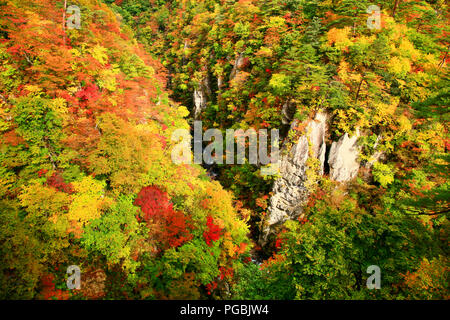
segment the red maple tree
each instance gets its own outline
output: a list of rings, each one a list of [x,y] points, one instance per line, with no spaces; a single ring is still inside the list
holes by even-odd
[[[172,247],[177,247],[192,239],[191,231],[193,228],[191,221],[185,216],[183,212],[174,210],[167,193],[162,191],[157,186],[149,186],[142,188],[134,202],[134,204],[140,207],[144,215],[143,218],[148,223],[152,222],[160,227],[159,231],[152,228],[153,237],[156,238],[161,245],[162,249],[166,249]]]
[[[209,215],[207,218],[207,223],[208,230],[203,233],[204,239],[208,246],[212,246],[212,241],[216,241],[220,238],[222,230],[219,226],[214,224],[213,222],[213,218]]]

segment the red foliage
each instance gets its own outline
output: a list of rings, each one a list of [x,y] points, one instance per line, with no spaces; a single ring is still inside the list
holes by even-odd
[[[276,249],[280,249],[282,245],[282,240],[279,238],[278,238],[275,243],[275,247]]]
[[[167,193],[154,186],[149,186],[143,188],[139,193],[134,203],[135,205],[139,206],[144,214],[143,219],[147,222],[153,221],[152,222],[160,226],[160,230],[151,230],[155,233],[154,236],[161,244],[162,248],[165,249],[172,247],[177,247],[192,239],[192,235],[190,231],[193,227],[190,220],[180,211],[174,211],[172,202],[171,204]]]
[[[203,233],[203,235],[208,246],[212,246],[212,242],[217,240],[220,238],[222,229],[221,230],[220,226],[214,224],[213,222],[213,218],[209,215],[207,218],[207,223],[208,230]]]
[[[326,193],[324,190],[320,189],[317,190],[311,195],[307,204],[307,207],[310,208],[314,207],[317,201],[319,201],[323,199]]]
[[[173,211],[172,213],[167,215],[165,223],[166,223],[165,228],[166,240],[169,247],[176,247],[180,246],[184,243],[192,239],[192,235],[188,229],[192,229],[192,226],[183,213],[179,211]]]
[[[3,135],[3,140],[6,141],[4,142],[13,146],[16,146],[20,144],[25,142],[25,141],[20,135],[16,134],[15,130],[10,130],[12,131],[6,132]]]
[[[173,206],[170,202],[167,193],[162,191],[158,188],[154,186],[148,186],[141,189],[137,196],[136,200],[134,202],[135,205],[139,206],[144,214],[144,220],[148,222],[151,219],[157,218],[159,216],[164,216],[168,212],[173,211]]]
[[[46,173],[47,173],[48,170],[44,169],[42,169],[38,171],[38,176],[41,177]]]
[[[167,142],[165,137],[160,135],[156,135],[156,136],[161,143],[163,149],[165,149],[167,145]]]
[[[81,100],[90,101],[90,102],[95,101],[99,99],[101,94],[100,93],[98,90],[97,86],[95,84],[91,84],[84,87],[84,88],[76,93],[76,97],[80,98]]]
[[[220,277],[219,275],[220,280],[223,280],[225,278],[229,279],[233,278],[234,274],[234,272],[233,268],[220,267],[219,269],[220,273]]]
[[[244,254],[246,250],[247,246],[247,243],[243,242],[238,245],[240,246],[236,246],[236,253],[239,254]]]
[[[304,218],[298,218],[298,221],[303,225],[309,221],[306,217],[302,217]]]
[[[200,202],[200,206],[204,209],[208,209],[208,199],[204,199]]]
[[[401,143],[400,147],[403,148],[410,146],[412,143],[411,141],[406,141],[402,143]]]
[[[63,192],[71,194],[74,192],[72,185],[69,183],[65,183],[63,178],[62,177],[59,172],[56,172],[52,174],[52,176],[47,179],[47,184],[52,187],[53,187],[62,192]]]
[[[58,300],[68,300],[69,298],[69,292],[58,289],[55,289],[55,284],[53,283],[54,277],[55,276],[51,274],[47,274],[42,277],[41,281],[43,288],[41,292],[42,295],[44,299],[48,300],[54,298]]]
[[[245,257],[243,261],[246,265],[247,264],[251,262],[251,257],[247,257],[246,258]]]
[[[217,288],[217,282],[214,281],[206,285],[207,293],[209,296],[213,290]]]

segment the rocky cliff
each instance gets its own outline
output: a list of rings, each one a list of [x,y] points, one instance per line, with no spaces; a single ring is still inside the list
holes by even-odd
[[[328,159],[328,163],[330,167],[330,179],[341,182],[349,181],[357,176],[360,164],[358,160],[360,149],[357,144],[358,137],[360,136],[358,129],[356,134],[351,137],[346,133],[336,142],[332,143]]]
[[[322,175],[325,159],[326,146],[325,144],[327,113],[318,112],[314,119],[306,123],[305,134],[299,137],[288,151],[289,147],[293,141],[287,141],[283,146],[281,151],[280,168],[280,173],[281,177],[275,181],[268,211],[269,213],[262,229],[260,241],[263,245],[265,243],[274,226],[282,223],[288,219],[294,218],[301,214],[302,208],[309,194],[306,184],[308,178],[307,173],[308,166],[306,161],[310,158],[318,159],[320,162],[319,170]],[[291,131],[300,124],[295,119],[291,125]]]
[[[329,169],[330,179],[340,182],[350,181],[357,176],[360,165],[359,159],[360,149],[356,141],[360,135],[359,130],[352,137],[347,133],[331,144],[331,148],[327,151],[326,139],[328,127],[327,123],[328,115],[324,112],[318,112],[314,119],[303,122],[301,127],[305,127],[304,132],[298,139],[286,139],[281,151],[280,168],[280,178],[275,181],[267,215],[262,225],[259,241],[261,245],[266,244],[269,237],[276,227],[289,219],[294,219],[301,215],[310,193],[308,186],[309,181],[308,172],[313,161],[308,162],[309,158],[318,161],[318,165],[315,166],[316,174],[322,175],[329,172],[324,172],[326,158]],[[291,125],[291,133],[299,124],[298,120],[294,120]]]

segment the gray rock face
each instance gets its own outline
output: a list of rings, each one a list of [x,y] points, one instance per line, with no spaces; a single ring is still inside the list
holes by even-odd
[[[356,134],[351,137],[346,132],[337,142],[333,142],[330,151],[329,156],[328,163],[330,167],[330,178],[335,181],[344,182],[348,181],[356,177],[360,166],[360,163],[358,159],[360,150],[359,145],[358,147],[357,142],[359,135],[359,130],[357,130]]]
[[[236,57],[232,71],[231,71],[229,80],[231,81],[232,80],[236,77],[242,67],[244,63],[244,54],[242,53],[241,52],[237,58]]]
[[[305,132],[292,147],[288,154],[281,156],[280,163],[280,173],[281,177],[275,181],[273,189],[273,195],[270,201],[267,218],[264,222],[260,239],[260,244],[265,244],[268,236],[272,230],[272,226],[282,223],[288,219],[294,218],[300,215],[303,207],[309,196],[309,192],[305,185],[307,178],[306,171],[308,158],[312,157],[320,160],[320,172],[322,175],[325,159],[326,146],[325,143],[327,113],[318,112],[314,120],[309,121],[306,127]],[[291,125],[292,128],[298,125],[298,121],[296,119]],[[286,151],[286,144],[282,147]]]
[[[194,92],[194,118],[197,119],[201,112],[206,106],[207,101],[206,96],[203,90],[199,89],[195,89]]]
[[[296,108],[295,104],[290,101],[287,101],[283,104],[282,109],[282,123],[284,124],[290,124],[294,116],[296,109]]]
[[[221,74],[219,77],[218,75],[217,81],[217,85],[219,90],[221,90],[222,89],[224,85],[223,77]]]
[[[274,232],[277,225],[280,225],[289,219],[294,219],[301,215],[309,196],[309,191],[306,186],[308,179],[306,172],[308,168],[307,161],[310,157],[320,160],[319,173],[320,175],[324,174],[324,167],[327,149],[325,141],[327,129],[327,114],[322,112],[318,112],[314,120],[310,120],[306,125],[305,134],[301,136],[288,153],[282,152],[287,150],[286,142],[282,149],[280,163],[280,173],[281,177],[275,181],[273,189],[273,196],[271,197],[266,218],[263,222],[259,243],[264,246],[267,242],[269,235]],[[360,167],[359,155],[361,150],[357,143],[360,134],[358,129],[356,134],[351,137],[346,133],[337,142],[333,142],[328,156],[328,162],[330,170],[330,179],[341,182],[346,182],[356,177]],[[376,153],[373,156],[375,161],[383,155]],[[291,129],[299,124],[295,119],[291,125]]]
[[[209,81],[209,77],[207,76],[206,75],[199,85],[199,88],[194,90],[193,98],[194,100],[194,118],[197,119],[201,113],[206,107],[207,102],[208,98],[211,94],[210,84]]]

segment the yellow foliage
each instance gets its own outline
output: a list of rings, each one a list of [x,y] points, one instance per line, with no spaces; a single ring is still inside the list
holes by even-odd
[[[400,76],[404,76],[408,73],[411,72],[411,63],[409,59],[408,58],[400,57],[394,57],[396,56],[392,57],[387,66],[389,71],[393,72],[395,75]]]
[[[273,52],[270,48],[262,46],[255,54],[255,56],[266,57],[272,57],[273,53]]]
[[[56,189],[43,186],[40,183],[36,182],[28,186],[24,187],[23,191],[19,197],[21,205],[25,207],[31,212],[38,212],[48,214],[53,214],[56,212],[61,212],[63,207],[67,205],[71,201],[68,195],[62,192],[57,191]]]
[[[107,49],[99,45],[97,45],[92,48],[89,51],[93,58],[95,59],[103,65],[107,64],[108,62],[108,60]]]
[[[415,61],[416,60],[421,56],[420,52],[414,48],[414,46],[408,39],[404,38],[403,38],[398,48],[398,52],[403,56],[409,58],[410,58]]]
[[[393,33],[392,34],[391,39],[394,41],[398,41],[404,38],[408,30],[408,26],[401,24],[397,24],[394,19],[390,16],[388,15],[384,15],[386,16],[383,16],[385,24],[388,28],[392,28]]]
[[[337,128],[345,132],[351,132],[355,129],[355,124],[354,126],[353,121],[357,119],[358,120],[358,124],[356,126],[359,126],[361,123],[360,115],[358,111],[353,108],[349,108],[344,110],[342,109],[338,109],[334,111],[335,117],[336,115]]]
[[[247,81],[247,80],[250,76],[250,73],[242,71],[240,71],[231,81],[231,87],[232,87],[236,90],[240,90]]]
[[[404,115],[402,115],[398,118],[399,128],[399,132],[397,133],[403,133],[408,132],[412,129],[412,125],[408,118]]]
[[[341,49],[342,49],[352,44],[351,40],[348,38],[349,32],[350,34],[351,28],[349,27],[345,27],[341,29],[333,28],[329,31],[327,35],[328,42],[329,46],[334,44],[336,48]]]
[[[375,35],[367,36],[362,35],[358,38],[357,42],[358,44],[367,45],[371,44],[375,41],[377,37]]]
[[[179,106],[178,109],[178,113],[180,117],[184,118],[188,116],[189,114],[189,110],[184,106]]]
[[[353,73],[349,72],[349,65],[346,61],[342,60],[340,63],[338,70],[338,74],[339,76],[342,80],[345,83],[349,81],[353,81],[358,83],[360,82],[362,78],[361,74],[357,73]]]
[[[444,125],[440,123],[435,123],[426,130],[421,131],[417,133],[417,140],[423,142],[420,147],[428,151],[437,152],[445,152],[445,146],[446,134],[446,130]],[[433,150],[429,149],[431,144],[433,146]]]
[[[28,213],[27,220],[33,223],[40,221],[43,219],[52,222],[53,228],[58,230],[64,234],[68,226],[66,223],[66,208],[69,206],[71,199],[70,195],[59,191],[54,188],[43,186],[39,181],[35,181],[23,188],[22,192],[19,196],[20,203]]]
[[[281,28],[285,27],[285,23],[286,23],[285,19],[282,17],[270,17],[270,19],[267,26],[277,28]]]
[[[223,236],[223,253],[224,253],[231,257],[235,255],[235,246],[233,243],[233,239],[230,232],[225,232]]]
[[[105,186],[104,183],[97,181],[91,176],[87,176],[80,181],[72,183],[76,193],[73,197],[73,200],[69,208],[68,219],[71,221],[76,222],[77,225],[82,226],[93,219],[99,218],[101,214],[101,206],[103,202],[103,190]]]
[[[31,93],[32,94],[38,93],[42,92],[42,90],[39,86],[33,85],[25,85],[25,89]]]
[[[115,77],[119,72],[119,70],[111,69],[105,69],[100,72],[100,76],[98,82],[100,88],[104,88],[112,92],[116,90],[117,83],[116,82],[116,77]]]
[[[373,124],[383,123],[386,124],[391,123],[393,119],[393,116],[397,108],[399,102],[398,99],[393,99],[393,101],[389,104],[388,104],[381,102],[377,102],[373,104],[374,111],[375,113],[373,116]]]

